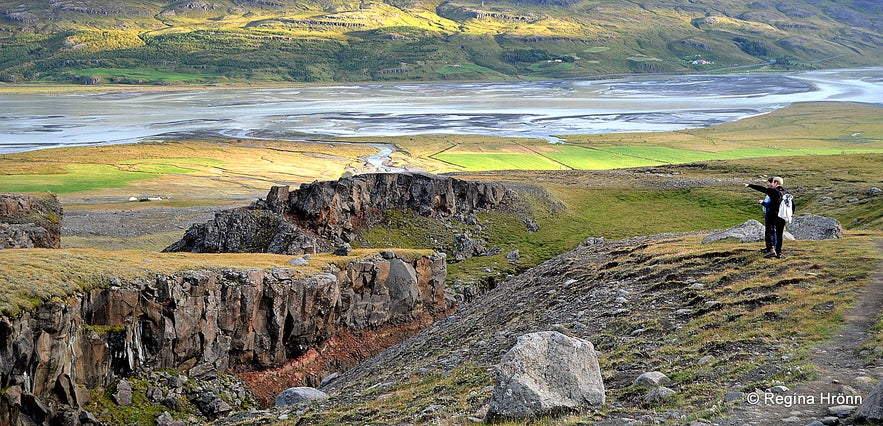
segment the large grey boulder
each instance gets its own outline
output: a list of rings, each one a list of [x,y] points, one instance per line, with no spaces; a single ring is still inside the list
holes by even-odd
[[[756,220],[752,219],[741,224],[728,229],[705,237],[700,243],[705,244],[726,239],[734,239],[743,242],[748,242],[763,241],[765,228],[763,224]]]
[[[816,240],[835,239],[842,238],[843,234],[843,230],[840,222],[835,219],[827,217],[809,214],[803,214],[793,218],[792,223],[787,226],[788,231],[798,240]]]
[[[413,266],[400,259],[391,259],[389,262],[389,274],[385,282],[385,285],[389,291],[390,301],[390,313],[393,318],[400,319],[411,319],[407,317],[413,310],[419,297],[419,291],[416,271]]]
[[[874,424],[883,424],[883,381],[877,383],[876,387],[873,390],[858,408],[854,414],[856,419]]]
[[[765,225],[755,219],[751,219],[743,223],[719,232],[706,236],[700,243],[706,244],[722,240],[731,239],[741,242],[753,242],[764,241]],[[783,235],[785,240],[793,240],[798,239],[789,232],[791,226],[789,225]]]
[[[310,387],[292,387],[279,394],[275,399],[275,407],[285,407],[302,403],[307,403],[314,400],[321,400],[329,398],[327,394],[317,389]]]
[[[602,405],[605,401],[605,392],[597,357],[592,343],[581,339],[570,337],[555,331],[546,331],[520,336],[512,349],[505,354],[497,370],[497,381],[492,394],[486,420],[524,419],[578,412]]]

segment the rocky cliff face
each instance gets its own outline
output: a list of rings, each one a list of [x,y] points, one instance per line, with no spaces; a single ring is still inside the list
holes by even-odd
[[[191,271],[138,282],[110,282],[107,287],[43,305],[16,318],[0,317],[0,412],[0,424],[29,424],[53,418],[60,412],[80,409],[87,397],[86,389],[109,385],[119,378],[148,371],[176,369],[194,377],[211,377],[219,373],[254,370],[277,366],[318,348],[338,333],[409,322],[420,316],[437,315],[447,309],[443,288],[446,273],[444,255],[407,259],[390,251],[373,258],[351,263],[341,270],[304,278],[294,269],[201,271]]]
[[[7,248],[60,248],[61,222],[63,211],[58,199],[53,195],[41,198],[19,194],[0,194],[0,249]]]
[[[302,185],[293,192],[287,186],[273,187],[265,200],[260,200],[249,207],[221,212],[211,221],[191,227],[180,241],[168,247],[165,251],[216,252],[263,252],[297,254],[331,250],[336,245],[353,241],[361,231],[382,222],[386,211],[407,209],[429,217],[457,217],[466,220],[477,212],[498,208],[513,194],[502,185],[497,183],[466,181],[448,177],[415,173],[365,174],[342,178],[337,181],[316,182]]]

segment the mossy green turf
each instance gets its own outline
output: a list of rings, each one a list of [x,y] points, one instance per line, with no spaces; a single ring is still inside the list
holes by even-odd
[[[62,194],[113,187],[122,187],[135,180],[146,179],[161,175],[157,173],[130,171],[123,171],[116,167],[109,165],[92,165],[74,164],[65,166],[65,173],[60,174],[12,175],[0,175],[0,188],[5,192],[32,192],[47,191]],[[184,169],[173,167],[165,167],[164,172],[185,172]]]

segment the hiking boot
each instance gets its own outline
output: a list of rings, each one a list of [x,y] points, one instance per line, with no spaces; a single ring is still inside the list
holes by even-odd
[[[768,253],[772,251],[772,249],[770,248],[764,248],[760,249],[760,252],[763,253]]]
[[[779,256],[775,251],[771,251],[762,257],[767,258],[771,258],[775,257],[778,258]]]

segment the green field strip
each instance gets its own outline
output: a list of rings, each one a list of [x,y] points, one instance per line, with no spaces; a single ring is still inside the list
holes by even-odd
[[[559,164],[567,169],[572,170],[574,169],[570,166],[566,164],[556,160],[554,158],[547,156],[543,153],[536,150],[527,145],[521,144],[516,143],[517,145],[538,155],[542,157],[550,160],[554,162]]]
[[[426,157],[451,166],[458,167],[464,167],[460,165],[443,159],[438,157],[440,155],[444,156],[445,155],[452,155],[450,154],[444,154],[448,151],[458,146],[457,144],[452,144],[452,145],[438,152],[429,155]]]
[[[123,187],[134,181],[153,178],[169,173],[190,173],[194,171],[173,166],[159,166],[155,168],[151,167],[151,171],[124,171],[112,165],[92,164],[72,164],[64,166],[68,173],[49,174],[0,175],[0,192],[42,192],[47,191],[62,194],[113,187]]]
[[[659,165],[665,163],[652,159],[642,158],[613,150],[604,150],[597,148],[569,145],[563,145],[555,147],[560,151],[557,153],[551,152],[544,155],[553,159],[574,169],[587,170],[597,170],[632,167]]]
[[[564,170],[565,168],[558,163],[539,155],[529,154],[503,153],[444,153],[434,156],[433,158],[453,164],[471,171],[508,170]]]

